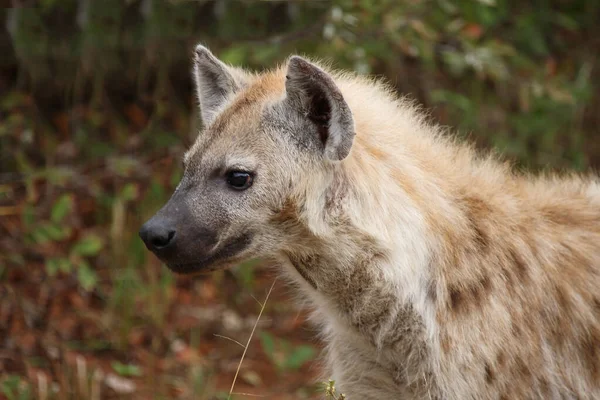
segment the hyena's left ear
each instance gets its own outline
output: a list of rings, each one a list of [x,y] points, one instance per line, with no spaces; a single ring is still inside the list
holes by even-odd
[[[230,66],[224,63],[214,56],[210,50],[202,45],[197,45],[195,49],[194,70],[194,76],[196,87],[197,96],[200,104],[201,117],[205,126],[211,123],[223,106],[230,98],[234,94],[247,85],[251,78],[249,74],[241,69]]]
[[[289,59],[286,80],[286,97],[295,107],[299,107],[317,127],[319,137],[324,149],[324,155],[330,160],[339,161],[347,157],[350,151],[355,134],[354,123],[351,111],[331,76],[322,69],[299,56],[293,56]]]

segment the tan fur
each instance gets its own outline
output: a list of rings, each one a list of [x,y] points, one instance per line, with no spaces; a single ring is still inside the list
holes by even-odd
[[[315,320],[322,328],[328,347],[329,372],[348,399],[600,399],[600,185],[597,178],[520,175],[494,157],[478,155],[471,147],[456,142],[427,120],[410,102],[397,98],[389,88],[373,80],[330,71],[352,113],[356,136],[349,156],[339,162],[318,163],[297,161],[298,151],[258,133],[266,123],[265,110],[285,97],[286,66],[249,77],[246,88],[235,95],[186,156],[186,160],[231,153],[244,141],[248,152],[278,168],[270,176],[272,196],[263,195],[265,231],[261,246],[253,255],[278,258],[290,278],[315,308]]]

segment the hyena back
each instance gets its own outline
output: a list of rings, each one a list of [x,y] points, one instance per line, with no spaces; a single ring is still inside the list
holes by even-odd
[[[330,69],[297,56],[290,57],[281,67],[255,74],[222,63],[204,46],[196,47],[194,76],[204,128],[184,158],[185,172],[171,199],[139,232],[146,245],[174,271],[180,273],[215,270],[255,257],[278,260],[285,275],[314,306],[315,321],[320,325],[327,348],[328,372],[348,399],[600,399],[600,184],[597,177],[535,177],[518,174],[492,156],[480,156],[469,146],[452,141],[440,128],[427,122],[421,112],[382,83]]]

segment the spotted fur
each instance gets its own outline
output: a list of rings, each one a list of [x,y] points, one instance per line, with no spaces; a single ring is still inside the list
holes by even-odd
[[[207,221],[220,238],[242,231],[252,232],[252,241],[238,258],[259,257],[279,259],[283,272],[314,308],[314,321],[321,327],[327,346],[328,372],[348,399],[600,399],[600,184],[597,176],[532,176],[519,174],[493,156],[477,154],[469,145],[460,143],[425,119],[423,112],[378,81],[337,71],[295,56],[278,68],[253,75],[221,63],[202,45],[197,49],[196,73],[201,107],[208,105],[206,127],[187,154],[184,181],[208,186],[208,178],[197,178],[215,165],[250,162],[258,171],[253,189],[234,201],[230,194],[211,195],[211,200],[225,205],[226,223],[202,212],[206,198],[198,195],[187,202],[197,209],[197,221]]]

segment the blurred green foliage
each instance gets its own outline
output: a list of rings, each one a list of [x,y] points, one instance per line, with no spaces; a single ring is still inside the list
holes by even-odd
[[[503,0],[453,1],[449,0],[381,1],[340,0],[332,1],[169,1],[159,0],[94,2],[89,0],[45,1],[37,8],[3,10],[11,40],[4,45],[15,58],[3,57],[3,65],[16,64],[19,83],[33,89],[37,97],[57,107],[67,107],[89,101],[96,105],[110,98],[116,108],[125,100],[151,95],[157,113],[166,112],[165,107],[181,105],[186,112],[192,111],[189,65],[192,46],[199,41],[205,43],[227,62],[252,68],[259,68],[283,61],[292,51],[332,60],[336,66],[385,76],[404,94],[408,94],[434,110],[434,117],[487,146],[495,146],[529,167],[557,166],[582,169],[590,165],[598,165],[600,147],[597,143],[599,102],[597,21],[600,17],[600,3],[586,0],[522,2]],[[145,129],[151,133],[146,136],[158,144],[169,145],[181,138],[163,133],[151,120]],[[101,156],[110,150],[98,145],[89,148],[89,152]],[[93,129],[85,129],[86,142]]]
[[[294,346],[284,339],[277,338],[265,331],[260,334],[261,343],[263,350],[271,361],[277,368],[278,371],[293,370],[300,368],[305,363],[313,359],[316,354],[314,347],[304,345]]]
[[[184,327],[170,327],[182,287],[175,285],[173,275],[150,256],[137,236],[138,226],[164,203],[181,177],[180,154],[195,139],[200,123],[193,92],[190,64],[193,46],[201,41],[226,62],[256,70],[282,62],[292,53],[301,53],[331,62],[334,66],[383,77],[403,94],[414,98],[432,113],[433,119],[486,148],[495,147],[524,168],[588,169],[600,167],[600,2],[592,0],[546,0],[517,2],[508,0],[313,0],[298,1],[184,0],[40,0],[37,7],[0,9],[6,31],[0,34],[0,216],[0,281],[18,282],[25,278],[8,267],[17,267],[37,284],[61,288],[76,286],[88,306],[74,312],[86,325],[79,338],[82,351],[113,351],[121,357],[143,347],[132,331],[150,332],[147,346],[158,359],[170,354],[165,342],[186,337]],[[151,376],[152,369],[139,358],[135,362],[112,362],[114,372],[133,378],[141,373],[159,399],[165,386],[176,386],[204,397],[206,387],[216,383],[216,366],[190,362],[189,379]],[[259,346],[281,376],[301,370],[314,355],[313,348],[261,331]],[[227,274],[220,272],[210,275],[222,299],[203,286],[204,301],[229,302],[228,307],[239,308],[244,298],[233,289],[226,290]],[[231,275],[247,292],[262,286],[253,261],[238,266]],[[8,398],[29,398],[28,390],[18,375],[8,375],[0,381],[0,392]],[[33,290],[14,289],[22,299]],[[331,398],[342,398],[329,383]],[[202,341],[213,335],[202,331]],[[272,313],[281,305],[272,304]]]
[[[20,377],[16,375],[8,375],[1,380],[0,387],[1,393],[9,400],[28,400],[32,398],[32,393],[31,389],[27,383],[22,381]]]

